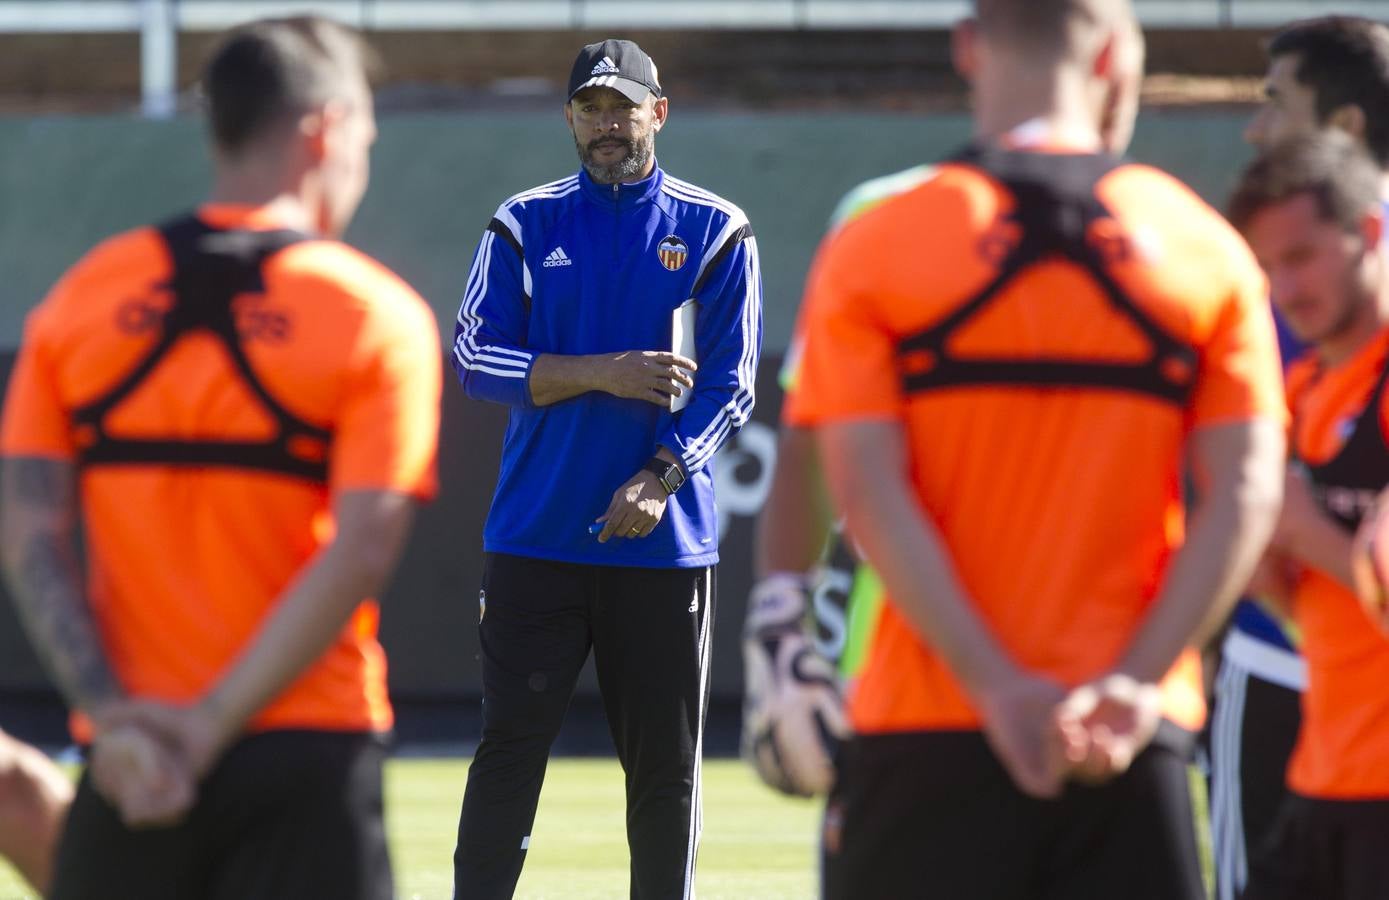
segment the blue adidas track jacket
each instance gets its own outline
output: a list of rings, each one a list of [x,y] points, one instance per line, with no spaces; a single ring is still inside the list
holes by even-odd
[[[653,567],[697,567],[716,563],[718,542],[711,462],[718,449],[750,418],[761,339],[761,283],[757,250],[746,216],[734,205],[702,189],[669,176],[657,167],[650,178],[634,184],[599,185],[584,173],[513,196],[499,207],[477,249],[458,317],[452,361],[469,396],[510,406],[499,478],[483,536],[486,551],[589,564]],[[687,406],[674,415],[653,404],[593,391],[543,408],[531,403],[528,381],[535,358],[542,354],[573,355],[671,349],[671,313],[688,299],[697,299],[695,390]],[[670,500],[664,518],[647,538],[599,543],[587,528],[606,510],[613,495],[663,444],[682,460],[689,480]]]

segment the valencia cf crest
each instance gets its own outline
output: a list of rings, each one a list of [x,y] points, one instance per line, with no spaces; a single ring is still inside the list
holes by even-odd
[[[689,253],[688,245],[679,236],[671,235],[663,239],[658,246],[657,252],[661,262],[669,271],[677,271],[686,263]]]

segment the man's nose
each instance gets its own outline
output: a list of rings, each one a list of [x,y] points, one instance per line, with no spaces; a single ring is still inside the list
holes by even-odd
[[[1261,148],[1264,142],[1266,128],[1265,121],[1266,110],[1261,108],[1249,122],[1244,130],[1243,137],[1246,142],[1256,148]]]
[[[1276,306],[1280,305],[1295,293],[1296,288],[1295,279],[1292,274],[1282,267],[1278,267],[1270,270],[1266,273],[1269,281],[1269,287],[1270,301]]]

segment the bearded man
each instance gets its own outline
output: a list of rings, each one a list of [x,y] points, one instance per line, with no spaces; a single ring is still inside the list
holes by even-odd
[[[465,391],[474,398],[508,405],[510,413],[498,483],[485,528],[480,623],[484,701],[482,739],[469,772],[455,856],[455,897],[511,897],[527,851],[549,750],[590,649],[626,785],[632,897],[690,897],[700,832],[701,740],[707,698],[718,542],[711,460],[750,416],[761,337],[761,290],[757,247],[746,217],[735,205],[664,172],[655,162],[654,141],[670,108],[650,57],[631,41],[609,40],[583,47],[572,70],[564,113],[582,164],[578,174],[516,195],[499,206],[479,245],[458,316],[452,362]]]

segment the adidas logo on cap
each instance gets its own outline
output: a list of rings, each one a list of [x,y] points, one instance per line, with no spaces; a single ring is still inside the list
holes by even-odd
[[[561,246],[554,249],[545,259],[541,265],[545,268],[549,268],[567,266],[573,266],[573,261],[566,254]]]
[[[662,92],[658,82],[654,63],[640,47],[631,41],[611,39],[587,45],[579,52],[571,69],[568,84],[568,97],[571,101],[581,90],[594,87],[616,90],[638,105],[649,96],[662,97]]]

